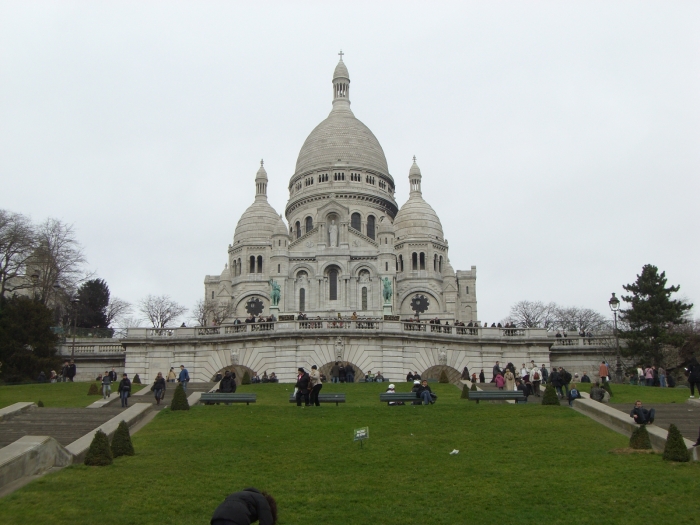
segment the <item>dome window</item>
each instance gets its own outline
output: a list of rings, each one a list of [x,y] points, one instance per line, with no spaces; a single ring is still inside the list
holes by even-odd
[[[425,253],[421,252],[420,255],[420,270],[424,270],[426,269],[425,264]]]
[[[412,255],[412,270],[414,271],[418,269],[418,256],[416,252],[413,252]]]
[[[301,225],[299,221],[298,220],[295,224],[296,232],[296,237],[299,238],[300,238],[302,234],[301,231]]]
[[[352,228],[358,231],[361,231],[361,215],[356,212],[351,215],[351,228]]]
[[[309,233],[313,228],[313,220],[310,216],[305,219],[305,233]]]
[[[374,240],[375,238],[375,218],[372,214],[367,217],[367,236],[372,239]]]
[[[255,256],[250,256],[249,273],[255,273]]]

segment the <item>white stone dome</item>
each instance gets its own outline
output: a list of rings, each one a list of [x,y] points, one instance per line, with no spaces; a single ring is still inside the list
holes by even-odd
[[[438,216],[431,206],[423,199],[421,191],[421,174],[414,157],[414,162],[409,172],[409,178],[411,189],[409,199],[400,209],[394,220],[394,229],[396,241],[402,241],[410,239],[435,239],[444,240],[444,236],[442,226]]]
[[[279,228],[280,224],[286,229],[281,218],[267,200],[266,189],[268,180],[266,171],[261,160],[261,166],[258,171],[255,178],[256,188],[256,193],[255,200],[252,205],[247,208],[240,218],[236,227],[234,235],[234,244],[247,241],[269,241],[272,236]]]

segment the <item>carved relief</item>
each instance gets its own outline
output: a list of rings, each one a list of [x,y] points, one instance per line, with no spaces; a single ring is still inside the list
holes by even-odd
[[[339,336],[336,341],[334,346],[335,352],[335,356],[336,360],[341,361],[343,361],[344,345],[343,341]]]
[[[238,351],[234,350],[232,350],[231,353],[231,364],[234,365],[238,365],[239,363],[239,356]]]
[[[438,364],[441,365],[446,366],[447,364],[447,353],[444,347],[440,350],[438,352]]]

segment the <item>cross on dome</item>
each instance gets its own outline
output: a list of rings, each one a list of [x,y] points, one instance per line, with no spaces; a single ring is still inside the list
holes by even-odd
[[[342,48],[338,54],[340,57],[341,62],[343,58],[342,58],[344,54],[342,51]]]

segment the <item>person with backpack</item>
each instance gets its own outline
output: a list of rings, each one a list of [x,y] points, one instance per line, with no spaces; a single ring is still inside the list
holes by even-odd
[[[578,398],[582,398],[578,390],[575,385],[569,390],[568,394],[568,398],[569,406],[573,406],[573,401]]]
[[[569,387],[569,383],[570,385],[572,379],[572,375],[562,367],[559,367],[559,372],[563,390],[562,396],[568,397]]]
[[[534,394],[536,397],[540,397],[540,392],[541,378],[540,369],[536,366],[531,369],[530,374],[530,378],[532,385]]]

